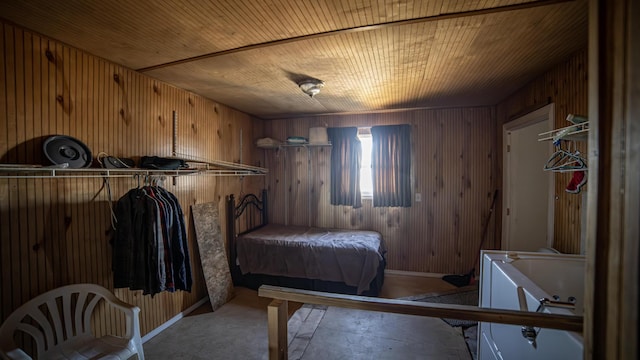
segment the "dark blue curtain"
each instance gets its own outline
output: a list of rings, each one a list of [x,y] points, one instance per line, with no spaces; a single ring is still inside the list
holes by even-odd
[[[356,208],[361,207],[360,177],[360,170],[362,155],[361,143],[357,136],[357,127],[348,127],[346,128],[328,128],[328,137],[332,144],[331,153],[331,188],[330,201],[332,205],[347,205]]]
[[[411,125],[390,125],[388,126],[376,126],[371,128],[372,138],[372,166],[373,188],[373,207],[411,207],[411,187],[410,182],[411,160]]]

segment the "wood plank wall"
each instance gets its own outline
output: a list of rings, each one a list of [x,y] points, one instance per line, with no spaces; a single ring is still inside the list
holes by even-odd
[[[409,208],[373,208],[370,200],[363,200],[363,208],[355,208],[329,205],[330,171],[330,148],[283,148],[279,150],[265,150],[265,164],[270,170],[267,180],[270,202],[270,221],[274,223],[328,227],[376,230],[382,234],[387,246],[388,269],[437,273],[466,273],[472,268],[481,238],[483,224],[487,217],[493,193],[495,189],[496,143],[495,112],[492,107],[422,110],[375,114],[314,117],[266,121],[265,135],[282,140],[289,136],[308,136],[310,127],[326,125],[330,127],[355,126],[362,127],[387,124],[412,124],[412,192],[422,194],[422,202],[416,202]],[[496,241],[492,217],[485,249],[500,246]]]
[[[145,155],[171,156],[173,114],[176,110],[178,117],[178,152],[207,159],[242,162],[262,166],[261,154],[251,145],[261,134],[263,123],[237,111],[70,47],[8,24],[0,24],[0,78],[0,163],[46,164],[41,147],[41,138],[56,134],[68,135],[83,141],[95,154],[102,151],[114,156],[135,157]],[[114,291],[111,271],[110,216],[107,196],[100,179],[0,179],[0,269],[1,273],[0,320],[4,320],[14,309],[38,294],[66,284],[86,282],[99,284]],[[261,190],[264,185],[264,176],[234,177],[190,176],[166,180],[165,187],[179,198],[188,226],[189,247],[194,275],[194,286],[191,292],[162,293],[152,297],[124,289],[116,289],[115,293],[120,299],[140,307],[142,334],[146,334],[207,295],[200,264],[189,206],[196,203],[217,202],[223,215],[225,195]],[[94,325],[98,334],[123,330],[123,319],[103,308]],[[132,177],[109,180],[114,201],[138,183]],[[45,54],[47,50],[51,52],[50,61]],[[241,151],[240,132],[244,143]],[[224,232],[225,221],[220,221]]]
[[[559,64],[498,104],[497,108],[498,132],[496,136],[500,152],[498,157],[500,169],[498,173],[502,174],[502,128],[505,123],[551,102],[555,103],[555,119],[556,129],[570,125],[565,119],[569,113],[584,115],[588,114],[587,53],[586,49],[575,54],[564,62]],[[581,228],[582,194],[588,190],[588,184],[582,188],[583,192],[579,195],[567,193],[565,189],[571,178],[572,173],[554,173],[555,179],[554,247],[562,252],[576,254],[581,252]],[[586,141],[575,142],[576,147],[584,154],[588,154]],[[501,202],[497,214],[502,214]],[[502,175],[497,179],[501,186],[502,180]]]

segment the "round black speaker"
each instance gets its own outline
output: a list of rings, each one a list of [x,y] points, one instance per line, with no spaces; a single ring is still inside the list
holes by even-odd
[[[45,155],[50,162],[56,165],[67,163],[69,164],[69,168],[82,168],[89,167],[92,162],[92,155],[90,149],[82,142],[72,137],[61,135],[55,135],[46,139],[43,145],[43,148]]]

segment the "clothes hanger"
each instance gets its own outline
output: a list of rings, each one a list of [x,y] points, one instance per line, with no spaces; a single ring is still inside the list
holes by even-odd
[[[563,149],[560,149],[554,153],[546,163],[544,167],[544,171],[554,171],[559,172],[566,171],[587,170],[586,160],[581,157],[578,152],[576,153],[572,153]]]
[[[547,161],[544,167],[544,171],[548,171],[563,172],[570,171],[587,170],[587,163],[585,159],[580,156],[580,152],[576,150],[575,152],[568,151],[560,147]]]

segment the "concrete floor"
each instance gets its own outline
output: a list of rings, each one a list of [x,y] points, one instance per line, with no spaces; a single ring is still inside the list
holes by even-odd
[[[303,306],[289,321],[290,359],[314,360],[321,359],[471,359],[460,328],[452,328],[440,319],[338,308],[334,307],[324,308],[308,317]],[[236,297],[215,312],[207,312],[185,317],[143,345],[147,360],[160,359],[268,359],[266,306],[270,300],[257,297],[257,292],[237,287]]]

